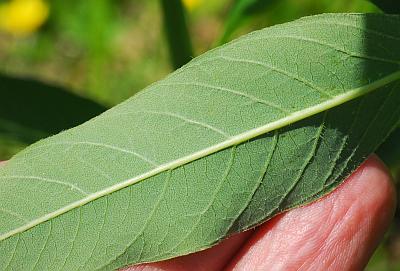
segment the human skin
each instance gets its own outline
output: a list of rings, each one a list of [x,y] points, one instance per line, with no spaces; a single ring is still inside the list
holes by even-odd
[[[295,270],[339,270],[344,271],[363,270],[387,229],[394,214],[396,195],[390,176],[384,164],[375,156],[371,156],[366,162],[332,193],[313,203],[303,207],[297,208],[279,215],[255,229],[235,235],[216,246],[204,251],[165,261],[135,266],[123,270],[128,271],[213,271],[219,270],[234,271],[282,270],[286,271]]]
[[[238,234],[209,249],[196,253],[156,263],[138,265],[123,269],[125,271],[212,271],[223,270],[228,271],[289,270],[338,270],[345,271],[362,270],[365,266],[382,238],[389,225],[394,213],[396,201],[395,191],[388,171],[379,158],[373,155],[365,162],[340,186],[336,190],[319,200],[306,206],[294,209],[279,215],[255,229]]]

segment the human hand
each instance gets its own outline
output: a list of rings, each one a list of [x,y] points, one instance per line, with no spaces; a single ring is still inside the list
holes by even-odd
[[[389,225],[394,213],[395,205],[395,192],[387,170],[377,156],[372,156],[336,190],[318,201],[306,206],[289,211],[276,217],[253,230],[238,234],[207,250],[161,262],[139,265],[124,269],[131,271],[198,271],[231,270],[243,271],[274,270],[362,270],[365,266]]]
[[[303,207],[297,208],[277,216],[254,230],[250,230],[236,235],[209,249],[196,253],[156,263],[144,264],[123,269],[127,271],[200,271],[233,270],[237,271],[278,270],[362,270],[368,261],[389,225],[395,211],[395,192],[387,170],[381,161],[376,156],[372,156],[338,188],[330,194],[316,202]]]

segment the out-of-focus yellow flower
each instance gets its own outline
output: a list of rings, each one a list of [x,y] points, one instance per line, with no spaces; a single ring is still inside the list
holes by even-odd
[[[183,0],[183,3],[186,8],[190,11],[194,9],[198,6],[204,1],[202,0]]]
[[[42,0],[12,0],[5,3],[0,4],[0,29],[7,32],[17,36],[23,36],[28,35],[34,32],[47,20],[49,13],[49,6]]]

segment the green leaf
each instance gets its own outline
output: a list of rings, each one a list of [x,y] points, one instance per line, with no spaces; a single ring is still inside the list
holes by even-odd
[[[105,107],[94,102],[79,96],[60,88],[44,84],[35,80],[9,77],[10,76],[0,75],[0,136],[12,138],[24,143],[29,144],[33,143],[38,140],[60,132],[80,124],[105,111]]]
[[[0,265],[5,270],[111,270],[130,264],[162,260],[208,248],[231,234],[250,228],[288,209],[308,203],[332,191],[372,153],[400,120],[400,17],[387,15],[333,14],[305,18],[252,33],[197,58],[165,79],[152,85],[134,97],[82,125],[37,143],[18,154],[0,170]]]
[[[399,14],[400,12],[400,2],[397,0],[370,0],[383,11],[389,14]]]

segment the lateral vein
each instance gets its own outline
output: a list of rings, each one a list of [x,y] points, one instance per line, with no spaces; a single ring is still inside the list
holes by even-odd
[[[308,108],[294,112],[281,119],[250,130],[240,134],[231,137],[222,142],[209,147],[186,156],[158,166],[151,170],[145,173],[111,186],[107,188],[92,194],[78,201],[72,203],[64,207],[33,220],[29,223],[0,235],[0,241],[4,240],[16,234],[23,232],[40,224],[74,209],[82,206],[97,199],[137,183],[148,178],[156,175],[165,171],[172,170],[179,167],[222,150],[242,143],[256,137],[294,123],[327,110],[344,103],[350,101],[367,94],[377,89],[400,79],[400,70],[399,70],[369,84],[356,88],[350,90],[343,94],[333,97],[329,100]]]

